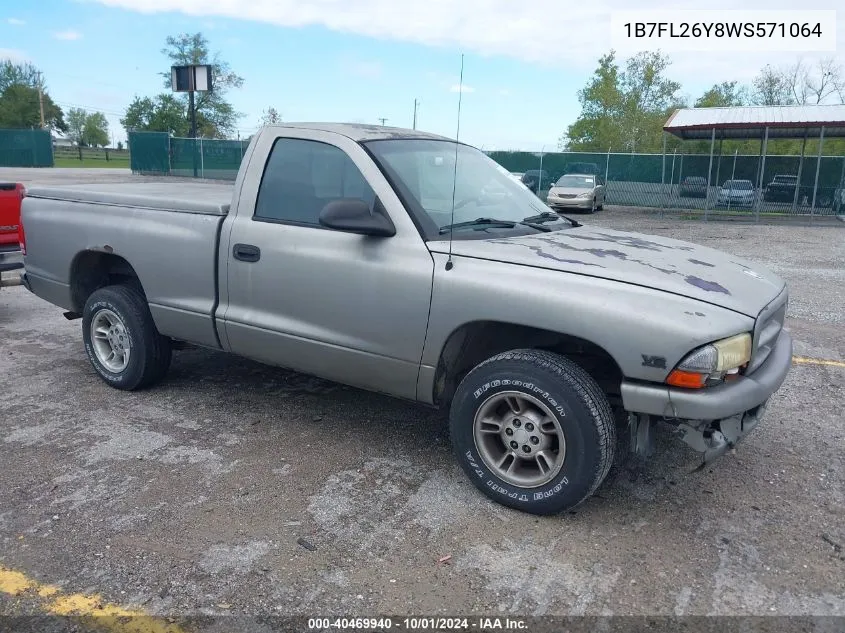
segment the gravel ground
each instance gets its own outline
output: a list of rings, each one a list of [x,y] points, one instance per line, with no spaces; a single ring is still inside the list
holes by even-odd
[[[539,519],[492,504],[470,485],[451,457],[444,419],[435,411],[207,350],[177,352],[168,381],[145,393],[122,393],[109,388],[95,375],[84,354],[79,325],[20,287],[0,288],[0,465],[0,565],[71,592],[96,593],[112,603],[135,605],[152,614],[314,614],[671,615],[845,615],[845,484],[842,367],[797,364],[770,405],[765,422],[732,454],[695,473],[696,456],[672,439],[660,436],[658,457],[644,465],[629,462],[614,470],[597,495],[572,513]],[[584,219],[590,223],[665,235],[713,246],[766,264],[787,280],[792,290],[788,326],[795,338],[795,355],[845,361],[842,332],[845,226],[763,226],[665,219],[618,207]],[[0,592],[0,614],[26,613],[33,605]]]

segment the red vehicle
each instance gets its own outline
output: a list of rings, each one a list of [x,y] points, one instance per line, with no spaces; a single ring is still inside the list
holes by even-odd
[[[0,272],[18,269],[23,267],[23,260],[20,246],[21,222],[21,202],[25,194],[25,187],[20,183],[0,183]]]

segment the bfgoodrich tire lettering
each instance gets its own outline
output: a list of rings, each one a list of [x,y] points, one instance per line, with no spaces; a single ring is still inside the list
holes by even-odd
[[[576,507],[593,493],[605,478],[613,462],[616,440],[614,419],[606,397],[589,374],[569,359],[549,352],[526,349],[502,353],[480,364],[463,379],[457,390],[450,409],[450,427],[453,449],[461,465],[475,486],[496,502],[533,514],[551,514]],[[496,474],[496,465],[485,463],[473,432],[476,411],[492,396],[516,391],[544,404],[543,408],[551,413],[565,436],[565,458],[555,477],[541,485],[531,487],[511,484]]]
[[[82,325],[85,348],[92,366],[106,383],[118,389],[133,390],[149,386],[161,380],[169,367],[172,355],[170,340],[163,336],[157,331],[144,296],[137,289],[122,285],[113,285],[96,290],[87,300],[83,312]],[[130,351],[127,364],[119,371],[115,371],[104,364],[98,356],[92,336],[92,325],[102,313],[117,316],[123,341]]]

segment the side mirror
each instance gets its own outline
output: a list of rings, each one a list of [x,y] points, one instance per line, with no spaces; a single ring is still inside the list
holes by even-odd
[[[390,237],[395,235],[395,227],[390,219],[384,212],[380,201],[376,199],[375,209],[372,213],[369,207],[363,200],[345,198],[330,202],[322,210],[319,216],[319,223],[325,227],[341,231],[377,237]]]

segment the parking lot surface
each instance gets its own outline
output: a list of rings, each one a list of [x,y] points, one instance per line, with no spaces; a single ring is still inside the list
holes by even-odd
[[[795,339],[796,364],[770,406],[765,421],[733,453],[698,471],[697,457],[676,440],[661,436],[656,457],[645,465],[630,461],[615,468],[596,496],[571,513],[538,519],[491,503],[471,486],[452,458],[445,420],[437,411],[203,349],[177,352],[167,381],[149,391],[124,394],[100,381],[83,353],[79,321],[66,321],[59,310],[18,287],[0,288],[0,572],[1,614],[27,613],[38,608],[27,591],[15,591],[10,570],[70,594],[92,595],[151,614],[328,614],[671,615],[808,614],[845,615],[845,426],[842,419],[845,343],[842,333],[845,302],[845,227],[763,226],[663,219],[629,209],[610,208],[582,221],[679,238],[722,249],[767,265],[789,282],[791,295],[787,325]]]

